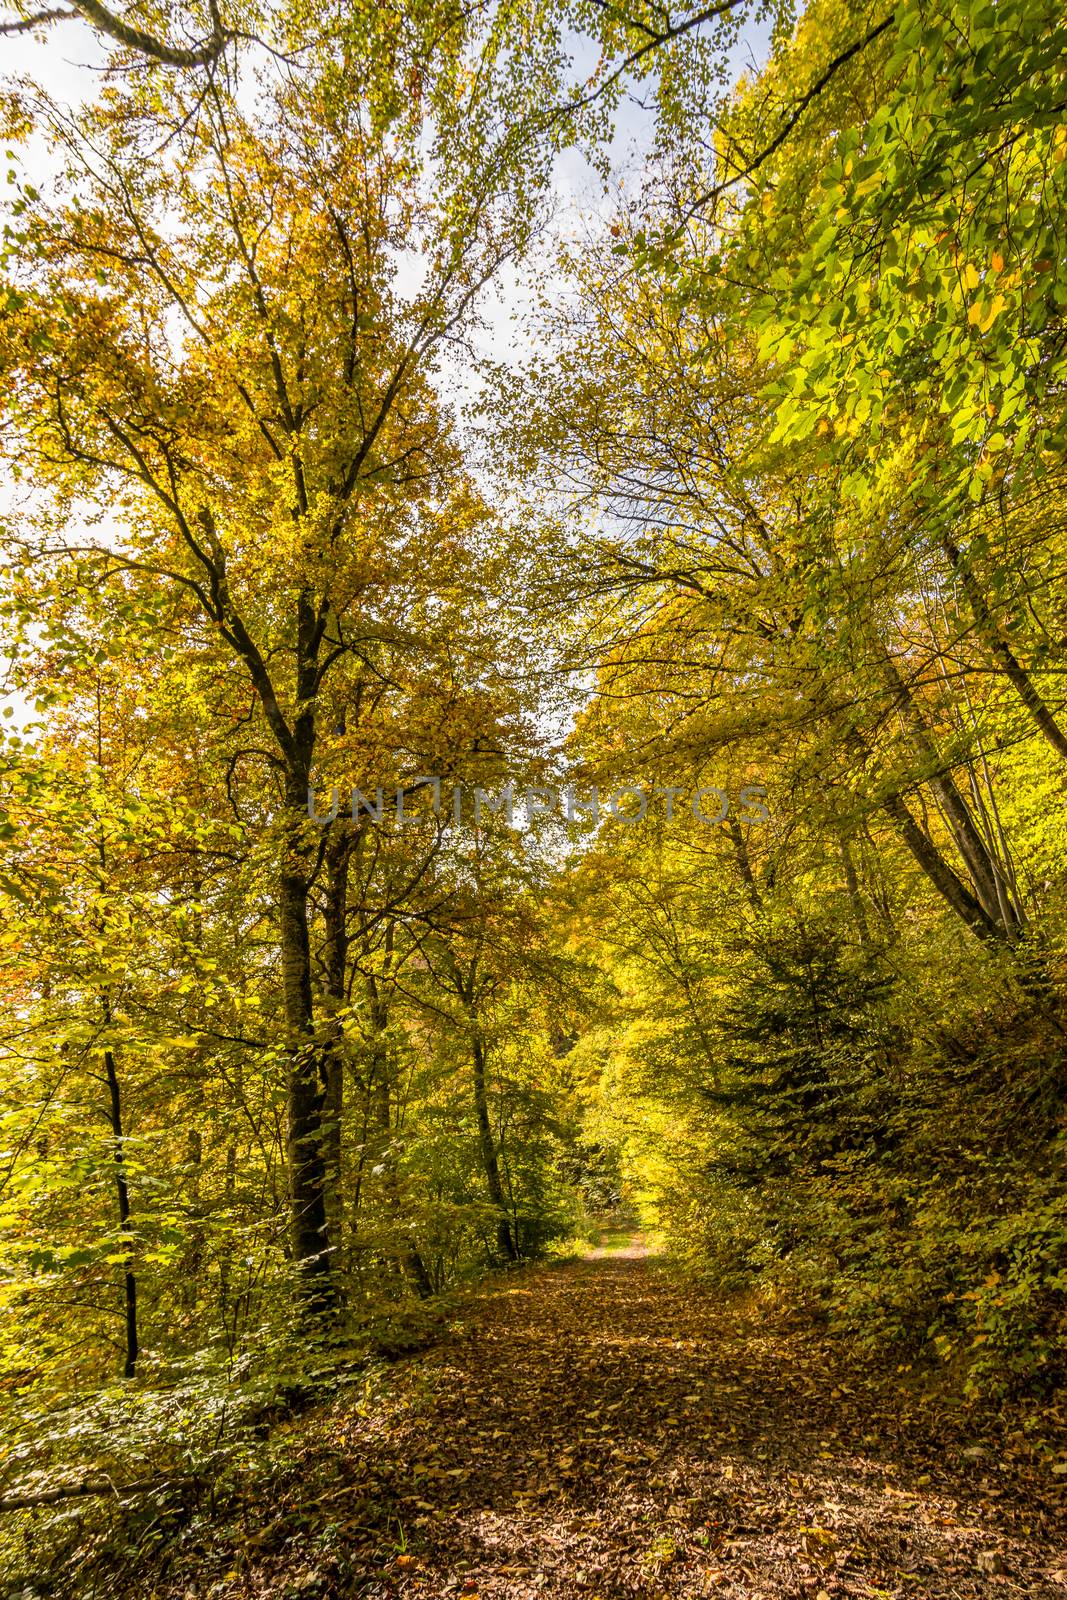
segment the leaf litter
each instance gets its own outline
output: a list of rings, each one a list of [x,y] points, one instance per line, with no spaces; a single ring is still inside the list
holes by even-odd
[[[1067,1519],[1064,1515],[1064,1421],[1056,1409],[980,1414],[911,1374],[847,1365],[809,1318],[747,1298],[712,1296],[633,1250],[525,1272],[471,1295],[461,1321],[441,1344],[394,1367],[386,1396],[357,1408],[342,1393],[331,1407],[298,1419],[269,1509],[252,1492],[223,1525],[189,1538],[164,1578],[138,1597],[414,1600],[456,1595],[479,1600],[673,1600],[700,1596],[880,1600],[1067,1596]]]

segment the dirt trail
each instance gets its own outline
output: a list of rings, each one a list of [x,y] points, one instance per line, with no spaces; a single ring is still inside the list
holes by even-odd
[[[316,1521],[331,1517],[331,1540],[316,1537],[305,1499],[300,1566],[292,1565],[298,1541],[244,1569],[241,1586],[215,1592],[250,1595],[539,1597],[856,1596],[1064,1596],[1067,1592],[1067,1538],[1053,1462],[1028,1450],[1019,1434],[982,1439],[964,1413],[924,1402],[900,1378],[865,1381],[833,1372],[815,1334],[749,1307],[715,1300],[666,1276],[636,1243],[626,1250],[600,1250],[570,1266],[526,1272],[476,1300],[460,1334],[397,1371],[391,1401],[360,1419],[338,1408],[318,1426],[317,1449],[336,1465],[335,1487],[317,1500]]]

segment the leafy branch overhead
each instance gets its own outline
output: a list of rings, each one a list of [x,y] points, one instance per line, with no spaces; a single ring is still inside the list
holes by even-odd
[[[35,7],[8,0],[0,117],[7,151],[0,261],[0,660],[0,1297],[1,1561],[15,1593],[624,1595],[1051,1594],[1062,1577],[1065,1103],[1067,487],[1063,469],[1067,275],[1067,27],[1049,0],[860,7],[518,0]]]

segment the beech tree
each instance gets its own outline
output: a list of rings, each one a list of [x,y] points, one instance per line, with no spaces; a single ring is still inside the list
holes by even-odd
[[[289,1043],[288,1136],[294,1255],[325,1295],[329,1274],[320,1126],[324,1071],[314,1016],[307,888],[314,851],[306,813],[324,692],[345,656],[406,625],[430,569],[439,583],[458,577],[448,541],[462,540],[464,489],[428,379],[437,349],[460,335],[479,289],[528,237],[548,151],[519,151],[499,118],[510,94],[539,94],[555,51],[492,67],[499,44],[483,40],[483,76],[469,83],[459,38],[435,56],[415,40],[401,61],[377,53],[357,70],[343,27],[303,72],[266,87],[257,112],[244,111],[233,89],[215,82],[206,97],[179,81],[151,99],[133,85],[74,123],[42,98],[28,104],[63,151],[70,198],[49,203],[29,196],[4,343],[12,425],[23,462],[52,482],[65,507],[81,495],[120,518],[116,540],[79,543],[104,574],[128,570],[178,587],[245,676],[283,785],[276,900]],[[420,183],[416,142],[437,112],[433,196]],[[400,253],[422,247],[421,284],[405,299],[394,283]],[[50,332],[58,316],[65,327],[61,354]]]
[[[402,4],[34,9],[12,0],[0,31],[51,30],[76,13],[98,28],[106,56],[99,92],[74,111],[31,82],[9,83],[0,105],[12,166],[0,259],[0,448],[11,482],[1,516],[3,687],[15,696],[0,752],[0,1227],[1,1407],[13,1440],[0,1542],[21,1582],[76,1594],[93,1547],[93,1591],[172,1548],[168,1505],[194,1563],[217,1503],[194,1485],[278,1484],[263,1421],[426,1337],[444,1290],[638,1221],[689,1273],[687,1295],[768,1289],[865,1353],[942,1361],[973,1397],[1048,1393],[1063,1376],[1065,851],[1063,348],[1064,28],[1045,0],[867,9],[640,5]],[[611,187],[612,117],[635,83],[655,121],[638,182]],[[534,293],[526,345],[486,353],[486,296],[515,270]],[[603,201],[556,222],[557,156],[576,144],[608,184]],[[767,61],[731,87],[731,52],[752,20],[768,26]],[[572,790],[570,806],[522,805],[525,786]]]

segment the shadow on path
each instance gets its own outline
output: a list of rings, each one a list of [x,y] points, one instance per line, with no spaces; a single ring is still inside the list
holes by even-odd
[[[346,1556],[323,1588],[261,1587],[232,1592],[400,1597],[463,1595],[495,1600],[548,1597],[873,1597],[1067,1596],[1067,1541],[1051,1468],[1015,1442],[977,1443],[962,1412],[922,1402],[903,1382],[835,1374],[815,1333],[738,1300],[719,1301],[666,1275],[636,1239],[628,1248],[601,1250],[562,1268],[529,1271],[477,1297],[462,1333],[398,1371],[391,1402],[369,1419],[337,1413],[326,1418],[318,1448],[337,1453],[336,1505],[351,1504]]]

